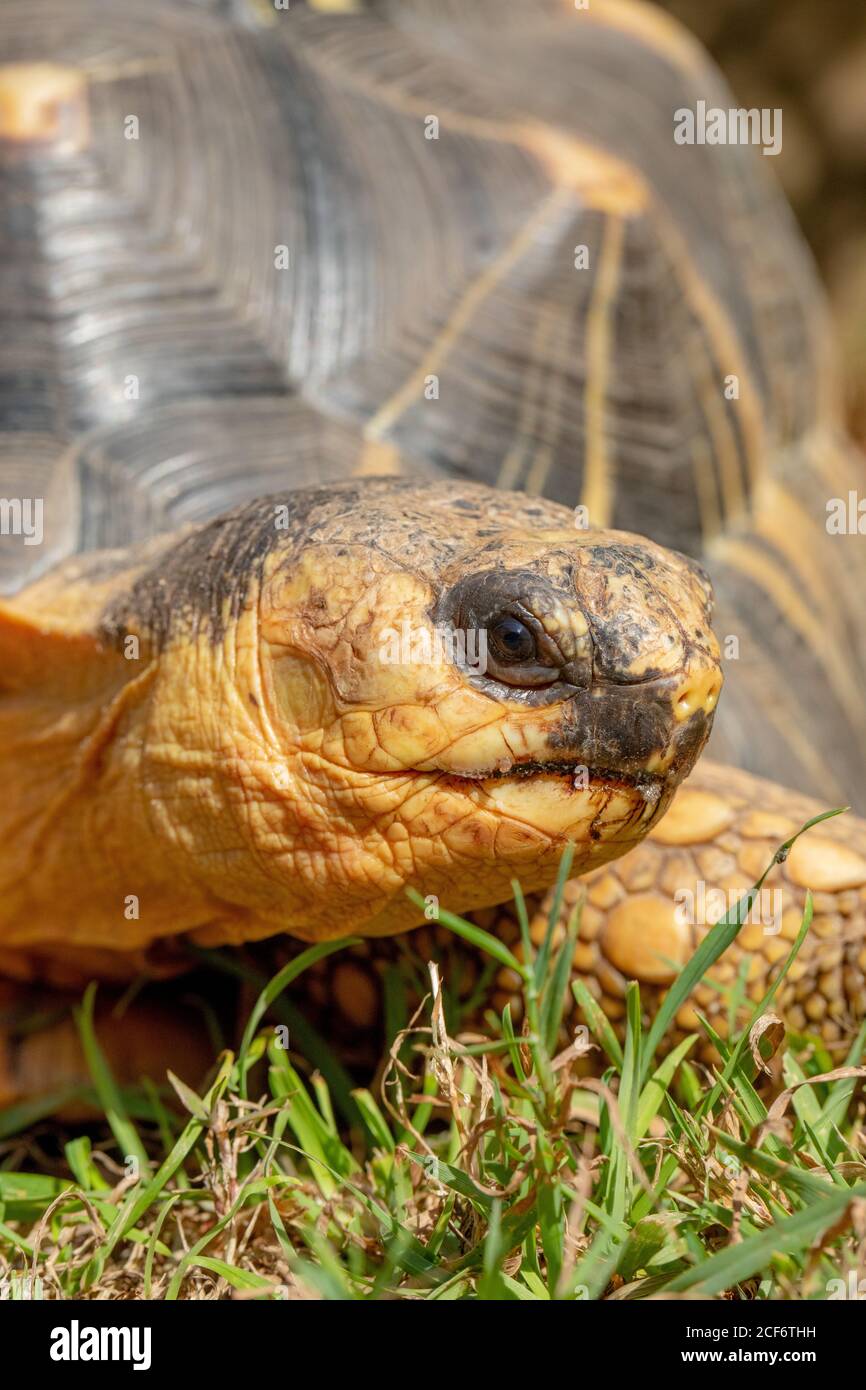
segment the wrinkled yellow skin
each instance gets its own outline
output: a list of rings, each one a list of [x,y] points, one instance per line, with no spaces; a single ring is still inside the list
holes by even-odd
[[[134,953],[182,933],[207,946],[252,940],[286,930],[305,940],[392,933],[418,923],[419,911],[404,894],[408,884],[460,912],[509,898],[514,875],[530,891],[551,883],[566,843],[575,844],[574,872],[583,872],[627,851],[657,821],[697,752],[681,753],[678,728],[696,708],[712,711],[720,683],[717,649],[707,624],[706,595],[685,565],[661,576],[682,631],[698,634],[698,646],[680,643],[677,626],[635,658],[634,680],[651,666],[669,683],[670,739],[647,759],[647,770],[671,774],[654,800],[631,784],[596,783],[576,790],[571,773],[541,771],[525,776],[483,776],[527,759],[546,763],[562,754],[563,701],[531,706],[480,691],[439,651],[428,664],[382,662],[381,635],[386,628],[431,628],[431,581],[382,551],[310,545],[290,567],[274,554],[221,639],[182,631],[157,651],[143,634],[137,655],[109,649],[94,634],[97,616],[115,587],[128,584],[132,569],[102,585],[67,574],[35,585],[4,611],[1,637],[9,690],[0,703],[0,766],[5,794],[0,823],[0,969],[30,948],[61,955],[98,951]],[[508,564],[534,564],[549,548],[574,550],[605,535],[562,528],[508,538]],[[587,626],[578,608],[550,621]]]

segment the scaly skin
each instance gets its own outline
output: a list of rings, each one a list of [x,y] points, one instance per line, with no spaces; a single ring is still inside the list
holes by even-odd
[[[572,978],[582,977],[616,1026],[621,1028],[627,979],[637,978],[648,1017],[657,1010],[676,963],[682,963],[706,932],[708,924],[680,925],[677,895],[701,891],[710,904],[713,893],[742,894],[769,864],[778,845],[824,808],[816,801],[704,759],[677,794],[671,811],[632,853],[567,884],[559,932],[576,903],[584,900]],[[750,922],[679,1011],[665,1044],[698,1027],[698,1008],[724,1037],[728,1029],[728,988],[745,966],[745,1008],[759,1002],[800,928],[807,887],[812,891],[815,912],[810,931],[772,1006],[791,1028],[817,1036],[837,1060],[844,1057],[852,1034],[866,1014],[866,822],[849,814],[819,824],[798,841],[786,862],[773,868],[764,887],[782,895],[767,917],[778,907],[778,934]],[[513,1018],[520,1020],[521,999],[510,971],[500,969],[479,993],[483,959],[442,927],[423,926],[401,937],[368,941],[317,964],[302,977],[301,1006],[347,1064],[369,1073],[381,1058],[385,971],[394,966],[425,990],[427,960],[440,960],[446,993],[475,1005],[461,1016],[463,1027],[480,1021],[486,1008],[511,1005]],[[89,1073],[69,1017],[45,1030],[8,1040],[20,1022],[47,1005],[71,1007],[77,997],[35,994],[29,1008],[0,994],[0,1107],[67,1083],[86,1084]],[[132,1083],[143,1071],[160,1077],[168,1066],[194,1083],[208,1056],[201,1026],[188,1010],[172,1014],[172,1031],[165,1033],[165,1011],[141,1000],[121,1024],[103,1023],[102,1040],[119,1080]],[[517,922],[507,906],[476,913],[475,920],[519,951]],[[31,977],[69,986],[78,984],[52,956],[30,957]],[[302,948],[283,938],[262,945],[261,969],[269,973]],[[531,937],[539,943],[546,928],[549,900],[538,898],[531,916]],[[580,1020],[569,993],[565,1021],[568,1029]],[[111,957],[89,962],[94,973],[107,974]]]
[[[628,980],[638,979],[647,1017],[654,1015],[671,980],[720,914],[720,907],[745,893],[769,865],[778,846],[826,807],[819,802],[704,758],[678,793],[671,811],[630,854],[566,885],[558,939],[575,905],[583,903],[572,978],[582,978],[615,1025],[623,1021]],[[790,1028],[816,1036],[837,1056],[843,1055],[866,1012],[866,822],[848,813],[819,824],[799,839],[785,862],[774,867],[764,883],[768,897],[760,901],[735,941],[679,1010],[665,1044],[699,1027],[698,1009],[723,1037],[728,1033],[729,988],[744,970],[744,1008],[758,1004],[801,928],[807,889],[812,891],[814,914],[810,930],[772,1005]],[[422,982],[427,958],[440,958],[445,984],[465,999],[477,989],[481,960],[441,927],[427,926],[390,947],[371,942],[317,965],[307,989],[318,1026],[367,1064],[378,1056],[383,971],[400,954],[411,956]],[[489,1006],[500,1012],[508,1002],[517,1020],[523,1007],[515,975],[502,967],[463,1023],[469,1027]],[[474,918],[520,954],[517,922],[509,909],[494,908]],[[537,945],[546,933],[550,897],[535,901],[530,934]],[[692,901],[707,904],[706,921],[685,922],[678,909]],[[578,1013],[568,994],[566,1025],[578,1023]]]
[[[576,530],[568,509],[471,485],[426,486],[372,481],[264,500],[140,553],[86,557],[27,589],[0,614],[6,693],[1,701],[3,804],[0,808],[0,946],[12,971],[28,953],[68,964],[77,953],[167,951],[178,935],[208,946],[240,943],[287,931],[304,940],[394,933],[418,921],[404,888],[445,896],[462,912],[505,900],[515,873],[534,891],[552,882],[565,843],[576,845],[575,869],[582,872],[632,848],[660,816],[704,745],[721,681],[706,581],[693,563],[633,536]],[[425,661],[383,662],[383,633],[402,629],[429,636],[434,625],[487,622],[515,608],[533,628],[539,670],[514,664],[470,675],[432,643]],[[586,786],[575,786],[575,765],[591,769]],[[286,505],[287,529],[274,525]]]
[[[820,803],[739,771],[704,761],[681,790],[671,813],[626,860],[568,886],[570,898],[585,887],[586,894],[574,964],[613,1020],[623,1017],[626,980],[637,977],[650,1014],[656,1009],[678,965],[684,963],[719,916],[719,908],[707,912],[708,921],[686,922],[678,911],[685,892],[710,903],[713,890],[732,903],[754,883],[771,862],[776,849],[810,819],[828,809]],[[727,1034],[727,999],[717,986],[730,987],[743,969],[748,1006],[759,1003],[801,928],[807,890],[812,892],[814,915],[808,935],[772,1006],[790,1027],[844,1048],[866,1013],[866,822],[849,814],[822,823],[806,832],[764,881],[764,894],[733,944],[675,1017],[679,1033],[698,1028],[696,1007],[709,1016],[722,1036]]]
[[[17,980],[75,988],[92,976],[109,981],[179,968],[183,936],[211,946],[253,941],[286,930],[307,941],[357,931],[373,937],[418,921],[402,890],[408,882],[516,944],[514,917],[494,903],[508,897],[513,874],[532,892],[551,882],[564,842],[575,841],[582,878],[567,885],[565,913],[585,895],[574,965],[613,1020],[621,1019],[627,979],[638,978],[648,1013],[720,910],[712,895],[739,896],[766,866],[778,844],[824,807],[742,773],[704,762],[662,816],[677,783],[699,752],[719,681],[703,582],[689,564],[630,537],[574,533],[555,506],[493,497],[483,489],[442,489],[440,518],[426,488],[424,533],[414,528],[415,494],[376,483],[363,489],[372,519],[352,508],[315,514],[314,531],[268,553],[238,595],[189,592],[189,572],[171,566],[182,545],[158,543],[137,556],[87,559],[31,588],[4,615],[7,693],[2,703],[8,796],[0,919],[0,969]],[[846,816],[811,830],[765,884],[783,895],[770,930],[750,924],[676,1017],[677,1030],[695,1028],[697,1005],[725,1032],[727,1004],[717,987],[731,984],[745,958],[747,997],[757,1001],[798,930],[807,887],[816,895],[813,929],[777,1003],[790,1023],[839,1048],[866,1007],[866,825]],[[623,678],[598,687],[599,718],[572,688],[548,703],[475,684],[443,656],[425,663],[384,664],[375,643],[383,625],[430,623],[442,598],[479,570],[477,510],[462,524],[454,498],[482,506],[494,551],[521,580],[548,632]],[[429,928],[396,944],[371,942],[313,972],[304,989],[330,1035],[359,1042],[382,1015],[377,976],[394,954],[430,952]],[[0,1102],[7,1103],[86,1073],[72,1029],[66,1024],[19,1039],[0,1056]],[[143,1004],[123,1020],[123,1047],[112,1045],[114,1023],[102,1027],[120,1079],[207,1054],[190,1019],[154,1046],[157,1017]],[[575,790],[571,777],[547,769],[556,758],[595,765],[602,747],[620,759],[621,781]],[[639,739],[641,717],[661,691],[670,714],[652,748]],[[704,893],[710,912],[691,925],[677,915],[677,896]],[[501,971],[479,1006],[517,1004],[509,973]],[[639,766],[661,778],[661,796],[649,805],[636,784]],[[478,960],[449,946],[449,963],[477,979]],[[7,1040],[16,1030],[14,995],[1,1019]],[[133,892],[141,915],[127,919],[117,908]],[[496,777],[524,759],[539,770]],[[213,535],[204,558],[226,565]],[[540,903],[531,931],[543,933],[547,905]],[[617,699],[629,698],[617,743]],[[139,640],[132,660],[122,655],[130,635]],[[507,507],[511,530],[497,529]],[[701,737],[683,738],[696,720]]]

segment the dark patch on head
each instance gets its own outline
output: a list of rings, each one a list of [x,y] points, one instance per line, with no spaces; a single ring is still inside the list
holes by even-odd
[[[118,643],[129,630],[146,634],[161,646],[173,631],[206,632],[215,643],[223,639],[227,625],[238,618],[269,557],[279,549],[289,565],[308,546],[327,542],[345,554],[350,545],[390,552],[400,564],[401,555],[423,556],[430,570],[463,554],[468,544],[465,531],[430,525],[433,514],[443,523],[448,510],[466,510],[471,516],[482,515],[494,491],[476,486],[479,498],[452,495],[453,483],[421,489],[414,479],[366,478],[314,488],[277,493],[257,499],[178,537],[163,538],[156,563],[151,549],[123,551],[124,567],[142,571],[126,591],[113,599],[102,614],[99,633],[105,642]]]
[[[565,705],[563,719],[559,729],[551,734],[549,744],[553,750],[572,753],[589,765],[613,767],[638,776],[652,755],[667,746],[671,729],[671,709],[669,692],[663,688],[656,693],[644,687],[609,688],[603,699],[581,692]]]
[[[549,737],[549,748],[559,756],[570,756],[590,766],[616,768],[620,774],[640,779],[643,771],[654,754],[662,754],[674,743],[676,753],[666,776],[678,781],[693,764],[705,743],[712,725],[712,717],[699,710],[681,725],[673,721],[671,700],[672,684],[670,678],[662,678],[655,685],[607,687],[603,699],[589,692],[578,692],[564,705],[562,723]]]
[[[143,631],[160,646],[180,626],[195,634],[205,629],[213,641],[221,641],[227,624],[237,619],[254,584],[260,580],[266,560],[281,545],[291,552],[315,538],[316,513],[338,493],[347,512],[358,506],[360,484],[347,485],[268,495],[238,508],[182,536],[131,584],[129,590],[112,600],[101,616],[99,632],[104,641],[117,644],[129,630]]]
[[[699,710],[690,716],[685,725],[680,728],[677,741],[677,755],[679,761],[690,765],[697,759],[709,736],[713,722],[713,714],[707,715],[703,710]]]

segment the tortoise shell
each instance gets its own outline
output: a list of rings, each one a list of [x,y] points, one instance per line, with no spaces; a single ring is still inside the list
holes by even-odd
[[[7,0],[5,65],[0,72],[0,311],[5,321],[0,378],[0,486],[4,498],[42,497],[44,541],[3,534],[0,576],[7,592],[70,552],[119,545],[215,513],[262,491],[369,472],[468,477],[582,506],[577,523],[636,530],[703,559],[716,584],[728,679],[712,747],[715,754],[827,798],[866,800],[866,627],[863,538],[827,534],[827,501],[864,485],[864,465],[842,436],[824,307],[808,257],[771,175],[772,159],[739,144],[679,144],[674,137],[677,111],[736,106],[719,75],[687,33],[647,6],[604,0],[579,10],[565,0],[475,0],[341,0],[279,8],[262,0],[210,3],[152,0],[144,15],[106,0]]]

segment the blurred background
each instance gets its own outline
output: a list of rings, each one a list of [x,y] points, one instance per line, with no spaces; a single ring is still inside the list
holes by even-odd
[[[767,161],[782,184],[816,256],[831,300],[837,325],[852,433],[866,446],[866,2],[860,0],[682,0],[659,0],[659,6],[685,23],[707,47],[725,73],[741,106],[783,108],[783,147],[778,157]]]

